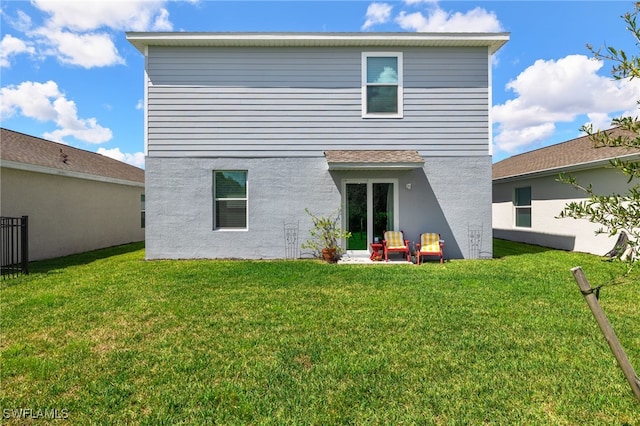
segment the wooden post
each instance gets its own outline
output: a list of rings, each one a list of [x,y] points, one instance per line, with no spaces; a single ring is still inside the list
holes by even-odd
[[[618,339],[598,301],[593,289],[591,288],[581,267],[576,267],[571,270],[578,285],[602,332],[627,380],[629,383],[636,398],[640,401],[640,380],[636,374]]]

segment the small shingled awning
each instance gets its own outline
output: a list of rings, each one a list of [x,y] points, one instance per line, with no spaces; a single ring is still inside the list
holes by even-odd
[[[409,170],[423,167],[424,160],[417,151],[411,150],[333,150],[324,152],[330,170]]]

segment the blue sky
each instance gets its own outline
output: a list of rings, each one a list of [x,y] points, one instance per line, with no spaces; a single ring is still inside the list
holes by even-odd
[[[633,10],[633,1],[432,1],[416,0],[394,1],[325,1],[85,0],[79,1],[35,0],[30,1],[0,0],[0,117],[3,127],[101,153],[144,168],[143,115],[143,56],[125,39],[125,31],[281,31],[336,32],[379,31],[464,32],[468,31],[511,32],[511,40],[493,57],[493,146],[494,162],[509,156],[580,136],[579,127],[589,122],[598,128],[608,128],[613,117],[638,113],[636,101],[640,99],[640,82],[616,82],[611,77],[611,63],[594,61],[586,45],[610,45],[636,56],[639,49],[620,16]]]

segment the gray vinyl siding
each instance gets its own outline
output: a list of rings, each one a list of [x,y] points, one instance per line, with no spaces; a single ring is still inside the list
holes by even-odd
[[[400,119],[363,119],[361,113],[361,49],[351,48],[273,48],[269,49],[241,48],[168,48],[150,47],[148,59],[148,156],[153,157],[209,157],[213,156],[280,157],[318,157],[327,149],[413,149],[425,156],[463,156],[488,154],[488,50],[483,48],[384,49],[390,52],[402,51],[404,60],[404,117]]]

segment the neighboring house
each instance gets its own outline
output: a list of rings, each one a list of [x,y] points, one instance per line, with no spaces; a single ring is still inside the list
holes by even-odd
[[[482,252],[491,256],[491,129],[490,120],[492,55],[510,39],[508,33],[427,34],[415,33],[127,33],[128,40],[145,56],[145,127],[147,219],[146,258],[285,258],[285,223],[298,225],[298,244],[307,240],[311,221],[304,208],[323,216],[341,208],[343,224],[354,236],[343,243],[351,254],[367,254],[371,243],[386,229],[403,230],[406,238],[417,242],[421,232],[441,232],[447,258],[469,257],[469,227],[483,227]]]
[[[29,216],[29,260],[37,260],[50,258],[117,245],[144,240],[143,216],[144,186],[144,170],[101,155],[5,129],[0,129],[0,210],[2,216],[14,217]]]
[[[640,150],[621,147],[595,147],[593,141],[587,136],[582,137],[511,157],[493,164],[493,220],[494,236],[498,238],[567,250],[603,255],[613,248],[618,236],[610,237],[606,234],[596,235],[595,231],[602,227],[585,219],[557,218],[565,206],[572,201],[580,202],[587,199],[586,194],[570,185],[556,181],[562,172],[576,177],[579,184],[585,187],[592,183],[595,192],[599,194],[625,193],[629,185],[626,178],[618,171],[609,167],[611,158],[640,159]],[[620,135],[621,129],[611,129],[612,136]]]

